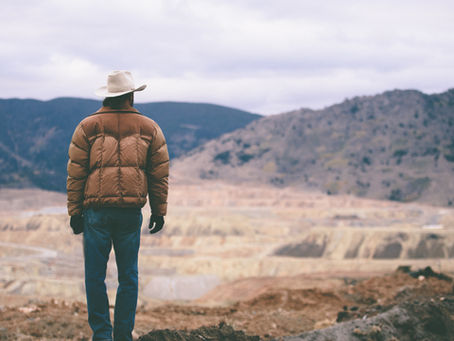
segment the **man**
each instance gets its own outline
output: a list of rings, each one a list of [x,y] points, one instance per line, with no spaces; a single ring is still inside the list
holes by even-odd
[[[155,233],[163,228],[167,207],[169,160],[166,142],[160,127],[152,120],[141,114],[133,107],[134,92],[145,90],[146,84],[136,88],[130,72],[124,71],[114,71],[107,77],[107,85],[97,90],[96,94],[105,98],[101,109],[82,120],[76,128],[69,147],[68,176],[67,180],[68,212],[71,217],[70,224],[75,234],[83,233],[85,281],[89,325],[93,331],[93,340],[112,340],[112,326],[110,321],[108,297],[106,291],[105,281],[107,262],[113,244],[118,272],[119,283],[115,304],[113,336],[115,340],[132,340],[138,293],[138,253],[140,241],[140,229],[142,222],[141,208],[145,205],[148,194],[151,210],[150,233]]]

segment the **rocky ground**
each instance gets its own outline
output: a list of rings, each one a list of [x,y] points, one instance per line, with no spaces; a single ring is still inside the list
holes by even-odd
[[[344,278],[343,284],[330,288],[291,289],[270,287],[254,296],[225,306],[207,306],[200,301],[189,304],[163,304],[153,308],[139,307],[136,320],[135,336],[141,340],[266,340],[274,339],[296,340],[451,340],[454,333],[454,299],[452,278],[433,271],[429,268],[415,272],[403,267],[393,273],[359,280]],[[90,331],[86,321],[87,315],[86,307],[83,303],[52,300],[43,302],[36,298],[32,298],[26,303],[0,307],[0,340],[89,340]]]

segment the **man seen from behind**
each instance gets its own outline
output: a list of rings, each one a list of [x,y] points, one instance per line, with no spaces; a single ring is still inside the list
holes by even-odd
[[[150,233],[155,233],[162,229],[167,209],[169,158],[165,138],[159,126],[152,120],[141,114],[133,107],[134,99],[134,92],[144,90],[146,85],[135,88],[130,71],[115,71],[108,75],[107,85],[97,90],[96,94],[105,98],[101,109],[81,121],[75,129],[69,148],[68,175],[67,182],[68,212],[71,217],[70,224],[75,234],[83,233],[83,240],[85,275],[85,283],[89,324],[93,332],[93,340],[112,340],[112,333],[114,340],[132,340],[138,293],[138,256],[142,219],[141,208],[145,205],[148,195],[151,210]],[[118,273],[118,286],[115,303],[113,328],[110,320],[108,299],[105,282],[107,263],[113,245]]]

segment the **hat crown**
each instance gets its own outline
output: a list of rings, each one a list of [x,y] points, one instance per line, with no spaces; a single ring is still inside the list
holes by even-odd
[[[113,93],[117,93],[131,90],[135,89],[133,80],[132,75],[129,71],[114,71],[108,75],[107,84],[107,88],[109,92]]]
[[[144,84],[136,88],[134,85],[134,81],[131,72],[127,71],[113,71],[108,75],[107,80],[107,85],[99,88],[95,91],[95,95],[102,97],[116,97],[132,92],[141,91],[148,87]]]

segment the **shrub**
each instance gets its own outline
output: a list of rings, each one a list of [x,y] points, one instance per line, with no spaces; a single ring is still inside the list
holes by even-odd
[[[215,163],[217,161],[218,161],[224,164],[226,164],[230,163],[230,159],[231,155],[230,156],[230,151],[227,151],[217,154],[214,158]]]

